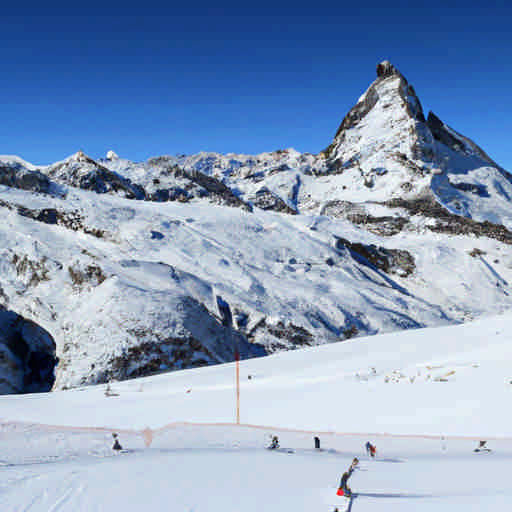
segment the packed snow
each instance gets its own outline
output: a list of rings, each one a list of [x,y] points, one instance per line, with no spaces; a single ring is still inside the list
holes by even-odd
[[[429,510],[448,511],[493,509],[507,511],[512,499],[507,470],[512,460],[512,425],[508,402],[512,388],[509,362],[511,314],[456,326],[388,334],[294,351],[241,362],[241,425],[235,425],[235,367],[233,363],[116,383],[44,394],[0,396],[0,504],[3,510],[15,511],[168,510],[185,511],[332,510],[372,511]],[[336,496],[339,478],[356,456],[361,462],[349,482],[354,494],[352,500]],[[378,447],[375,460],[366,455],[364,445],[369,440]],[[117,453],[112,450],[112,433],[117,433],[124,451]],[[280,449],[266,450],[271,434],[279,437]],[[474,452],[482,438],[490,451]],[[321,450],[314,449],[313,436],[320,437]]]

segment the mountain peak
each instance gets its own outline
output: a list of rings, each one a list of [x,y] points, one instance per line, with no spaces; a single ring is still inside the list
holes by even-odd
[[[377,74],[377,77],[385,77],[393,75],[397,75],[401,76],[401,74],[397,68],[387,60],[385,60],[377,64],[376,70]]]

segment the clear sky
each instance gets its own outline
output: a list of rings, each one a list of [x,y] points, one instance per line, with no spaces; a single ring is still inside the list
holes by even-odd
[[[138,2],[136,7],[109,2],[67,3],[66,7],[52,1],[3,5],[0,20],[1,123],[0,128],[0,154],[16,154],[35,163],[51,163],[81,149],[96,158],[112,149],[125,158],[139,160],[160,154],[193,153],[201,150],[254,153],[292,147],[300,151],[318,152],[330,143],[341,119],[375,77],[375,64],[389,58],[413,84],[426,112],[431,109],[444,121],[479,144],[504,167],[512,171],[512,65],[512,1],[442,0],[339,2],[316,1],[235,3],[222,1]]]

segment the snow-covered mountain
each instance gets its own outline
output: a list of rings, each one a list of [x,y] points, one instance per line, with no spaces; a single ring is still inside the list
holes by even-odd
[[[318,155],[282,150],[253,156],[209,153],[157,157],[144,162],[130,162],[109,151],[106,158],[96,161],[81,152],[47,167],[36,167],[17,157],[0,157],[0,302],[9,321],[28,322],[44,332],[45,345],[31,331],[6,329],[0,337],[2,392],[21,392],[34,389],[33,375],[45,375],[44,389],[54,384],[46,365],[57,360],[55,388],[63,388],[233,360],[237,348],[246,357],[388,331],[460,322],[479,315],[504,311],[511,307],[512,257],[508,247],[512,242],[512,177],[476,145],[430,113],[426,119],[418,96],[402,74],[387,61],[377,65],[377,77],[342,121],[333,142]],[[22,351],[13,348],[15,339],[26,348]]]

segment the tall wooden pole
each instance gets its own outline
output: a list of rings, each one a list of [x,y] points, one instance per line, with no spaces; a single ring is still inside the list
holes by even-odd
[[[240,425],[240,354],[238,348],[238,340],[235,354],[236,366],[236,423]]]

